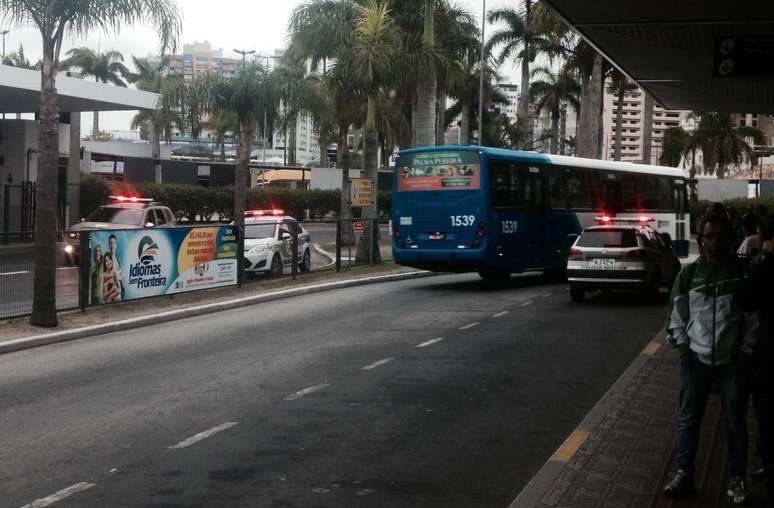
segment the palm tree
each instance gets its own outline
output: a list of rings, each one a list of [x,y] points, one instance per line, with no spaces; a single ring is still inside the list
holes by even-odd
[[[431,59],[425,59],[423,72],[418,82],[416,102],[416,146],[434,146],[436,138],[436,110],[437,88],[437,77],[436,62]],[[435,0],[424,0],[424,25],[422,35],[423,48],[427,51],[435,50]]]
[[[659,159],[659,164],[672,167],[678,167],[681,161],[687,152],[688,142],[691,135],[681,127],[677,126],[664,129],[662,141],[662,152]],[[692,179],[695,175],[695,173],[690,175]]]
[[[39,62],[32,64],[26,57],[22,43],[20,44],[18,50],[17,50],[6,55],[2,60],[2,64],[4,65],[27,69],[34,70],[39,70],[41,63]]]
[[[550,152],[554,154],[558,153],[560,138],[559,122],[561,113],[560,108],[563,103],[567,104],[577,111],[581,108],[579,98],[581,88],[575,77],[575,74],[571,68],[565,66],[558,73],[553,73],[551,69],[546,67],[539,67],[533,71],[533,76],[543,76],[542,80],[533,82],[530,87],[530,95],[535,101],[535,110],[538,115],[541,110],[547,110],[551,117],[551,133]]]
[[[579,40],[577,44],[571,49],[566,65],[575,69],[580,78],[581,86],[581,108],[579,114],[578,132],[576,142],[576,155],[580,157],[593,158],[599,158],[601,120],[602,116],[603,78],[604,69],[603,58],[597,51],[583,40]]]
[[[125,79],[132,75],[123,63],[124,59],[122,54],[117,51],[98,52],[86,47],[81,47],[68,50],[69,58],[61,62],[62,69],[73,68],[78,69],[80,77],[93,76],[97,82],[113,84],[117,86],[126,87]],[[92,138],[96,140],[99,135],[99,111],[94,111],[93,116]]]
[[[55,280],[56,271],[55,254],[57,220],[58,158],[58,103],[56,91],[56,77],[59,66],[61,49],[65,35],[74,36],[84,36],[95,29],[115,33],[121,26],[142,22],[150,23],[160,35],[162,49],[175,47],[180,29],[180,16],[175,0],[125,0],[118,2],[111,0],[70,1],[62,0],[0,0],[0,14],[10,23],[20,25],[33,25],[39,30],[42,42],[41,92],[39,113],[40,137],[36,191],[36,244],[34,262],[34,288],[31,321],[33,325],[50,327],[57,326]]]
[[[749,126],[736,126],[733,115],[729,113],[703,112],[697,128],[690,138],[687,145],[688,150],[701,149],[704,159],[704,171],[710,174],[716,174],[719,179],[725,178],[729,165],[733,164],[737,165],[753,158],[753,147],[746,141],[750,139],[755,144],[764,144],[766,140],[764,135],[759,129]]]
[[[391,18],[387,4],[376,0],[370,0],[367,6],[361,9],[357,20],[354,59],[355,67],[367,93],[367,112],[365,128],[365,177],[372,182],[373,189],[376,189],[378,166],[378,134],[376,122],[377,113],[376,108],[379,90],[390,78],[392,71],[392,63],[399,40],[397,30]],[[358,261],[367,261],[372,255],[375,262],[381,262],[379,250],[370,242],[371,234],[372,220],[376,218],[376,203],[364,210],[364,219],[366,219],[366,231],[362,236],[358,251]],[[435,144],[435,128],[433,128],[433,144]],[[436,122],[433,117],[433,127]]]
[[[165,102],[161,101],[156,110],[144,110],[139,112],[133,117],[130,127],[134,129],[140,129],[151,144],[152,158],[160,159],[160,140],[162,135],[168,144],[171,141],[173,126],[182,123],[175,111],[165,107]],[[175,85],[175,77],[167,74],[168,59],[163,57],[157,62],[152,62],[147,59],[133,57],[133,61],[137,72],[131,74],[128,79],[140,90],[148,92],[163,94]]]
[[[617,99],[616,122],[616,132],[615,141],[614,160],[619,161],[621,160],[623,126],[623,112],[626,94],[638,89],[637,85],[633,82],[629,80],[629,78],[616,69],[612,74],[607,89],[609,93],[615,95]]]
[[[522,92],[519,100],[517,109],[518,121],[525,127],[531,138],[532,128],[530,116],[529,97],[529,81],[531,74],[530,65],[536,56],[533,45],[535,37],[530,26],[530,22],[532,11],[532,0],[525,0],[525,6],[522,13],[513,8],[506,8],[494,9],[488,14],[487,19],[490,24],[504,22],[505,27],[494,32],[487,43],[487,53],[491,53],[495,48],[501,48],[500,53],[495,62],[500,65],[510,58],[521,60],[521,88]]]

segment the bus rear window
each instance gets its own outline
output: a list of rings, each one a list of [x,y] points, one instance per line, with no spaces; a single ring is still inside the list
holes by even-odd
[[[635,232],[629,229],[625,230],[604,230],[590,230],[583,232],[578,241],[577,247],[602,248],[622,248],[637,247],[637,242]]]
[[[472,190],[480,188],[480,159],[477,152],[463,151],[451,151],[449,152],[433,152],[404,155],[398,160],[397,171],[397,187],[399,191],[422,190]]]

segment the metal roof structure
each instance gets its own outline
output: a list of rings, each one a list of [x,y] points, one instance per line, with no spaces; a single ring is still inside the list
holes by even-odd
[[[68,76],[62,73],[57,76],[56,84],[58,95],[59,112],[120,111],[124,110],[155,109],[159,96],[158,94],[138,90],[99,83]],[[39,71],[0,65],[0,113],[31,113],[39,110],[41,76]]]
[[[668,109],[758,113],[774,113],[774,1],[770,0],[636,0],[545,0],[555,11],[588,42]]]

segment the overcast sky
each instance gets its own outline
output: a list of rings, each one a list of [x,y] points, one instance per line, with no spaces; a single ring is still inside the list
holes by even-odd
[[[237,49],[255,50],[260,53],[268,53],[287,45],[287,24],[290,13],[297,6],[303,4],[305,0],[177,0],[183,12],[183,31],[180,42],[209,41],[214,48],[223,48],[225,57],[236,57],[232,50]],[[97,49],[106,50],[116,49],[122,52],[130,63],[130,55],[143,56],[158,54],[158,36],[148,27],[137,26],[122,30],[118,35],[94,33],[85,39],[66,39],[63,52],[72,47],[87,46]],[[41,55],[40,38],[36,30],[30,27],[21,28],[9,26],[0,19],[0,29],[9,29],[10,33],[6,37],[6,52],[12,52],[22,43],[30,61],[36,61]],[[101,115],[101,128],[112,130],[128,130],[128,123],[132,113],[111,113]],[[480,20],[482,9],[482,0],[456,0],[457,4],[465,7]],[[488,0],[487,11],[494,8],[520,5],[518,0]],[[91,115],[83,115],[83,132],[90,132]],[[510,63],[500,71],[509,78],[516,75]],[[420,0],[416,0],[419,9],[421,5]]]

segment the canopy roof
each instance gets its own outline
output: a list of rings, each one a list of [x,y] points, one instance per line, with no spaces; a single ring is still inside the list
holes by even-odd
[[[94,82],[59,74],[56,83],[59,100],[58,105],[61,112],[119,111],[124,110],[155,109],[159,95],[134,89],[121,87]],[[39,110],[41,75],[38,71],[0,65],[0,113],[31,113]]]
[[[734,2],[726,0],[599,0],[590,1],[568,0],[545,0],[563,19],[611,61],[668,109],[749,113],[774,113],[774,0],[753,0]]]

